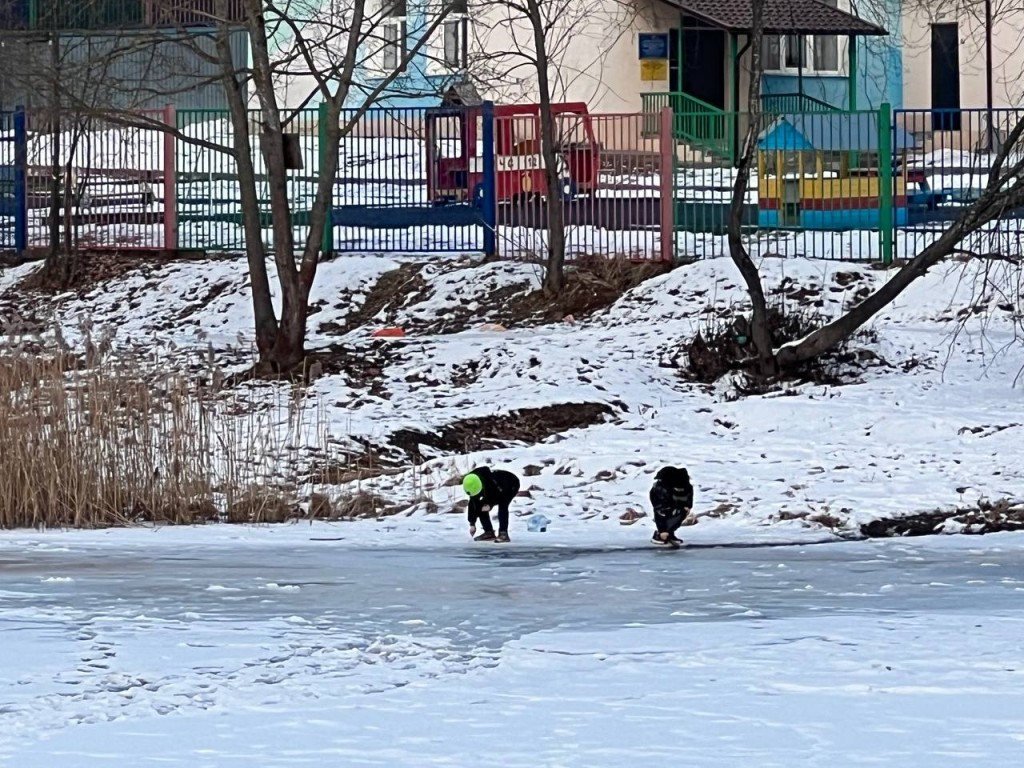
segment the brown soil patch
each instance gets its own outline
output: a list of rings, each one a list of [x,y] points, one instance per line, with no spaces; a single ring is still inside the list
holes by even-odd
[[[421,273],[425,263],[418,262],[404,264],[394,270],[384,273],[371,288],[363,305],[348,315],[343,325],[331,322],[322,324],[319,329],[321,333],[333,333],[344,334],[369,323],[381,312],[391,312],[409,304],[414,297],[425,297],[429,289]]]
[[[147,276],[162,265],[199,260],[233,260],[239,258],[237,254],[208,254],[204,252],[168,252],[156,250],[106,249],[89,249],[75,253],[70,282],[64,282],[60,274],[54,274],[41,260],[40,267],[10,289],[7,293],[19,293],[24,291],[55,292],[75,291],[80,297],[100,283],[137,272]]]
[[[581,319],[612,305],[624,294],[644,281],[670,271],[673,266],[663,262],[632,262],[625,259],[612,259],[601,257],[595,257],[576,264],[566,272],[566,287],[562,297],[553,300],[540,290],[516,296],[497,316],[499,321],[507,324],[536,325],[561,321],[568,317]]]
[[[945,523],[950,520],[963,525],[962,533],[977,535],[996,532],[1024,530],[1024,503],[1011,501],[1006,498],[990,502],[983,500],[977,506],[947,511],[936,511],[895,518],[882,518],[860,526],[861,534],[869,538],[877,538],[932,535],[940,533]]]
[[[433,433],[407,429],[399,430],[390,435],[388,442],[400,450],[412,461],[421,462],[427,460],[420,448],[424,446],[446,453],[464,453],[508,443],[536,444],[552,436],[572,429],[585,428],[606,420],[614,411],[609,405],[602,403],[570,403],[514,411],[506,415],[468,419],[455,422]]]
[[[379,397],[387,397],[389,394],[385,386],[386,377],[384,373],[387,367],[402,360],[402,347],[392,341],[382,340],[370,340],[355,346],[335,344],[311,352],[306,359],[306,369],[311,380],[323,375],[343,375],[351,388]]]
[[[447,334],[461,332],[487,322],[496,322],[509,327],[530,327],[563,320],[568,317],[581,319],[611,305],[626,292],[648,279],[668,271],[672,265],[658,262],[632,262],[627,260],[597,257],[571,265],[566,272],[566,289],[560,298],[552,299],[540,290],[529,290],[529,281],[505,284],[473,297],[466,305],[454,304],[445,308],[444,313],[426,320],[412,320],[402,323],[406,331],[428,334]],[[328,322],[320,325],[319,332],[344,334],[371,323],[383,311],[382,323],[389,322],[388,317],[398,310],[428,299],[432,294],[422,274],[424,263],[409,263],[383,275],[371,289],[363,305],[348,316],[343,324]],[[465,262],[451,262],[452,269],[466,267]],[[486,314],[480,313],[479,304],[488,307]]]

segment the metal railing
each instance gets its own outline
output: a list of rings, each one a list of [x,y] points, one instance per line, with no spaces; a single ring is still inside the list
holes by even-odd
[[[375,109],[360,115],[343,111],[339,157],[321,252],[487,252],[519,257],[547,253],[548,197],[562,198],[566,240],[571,258],[599,254],[644,259],[725,255],[735,172],[729,151],[719,156],[700,144],[678,140],[676,130],[708,117],[705,108],[695,113],[586,114],[569,112],[556,118],[557,183],[548,185],[537,116],[486,104],[483,108]],[[973,178],[987,168],[977,150],[977,137],[989,131],[984,110],[937,118],[931,111],[891,113],[886,107],[872,112],[787,112],[765,122],[759,135],[758,158],[741,212],[744,241],[752,254],[891,261],[895,231],[901,249],[914,247],[906,238],[930,236],[972,200]],[[93,247],[244,251],[246,244],[238,166],[233,156],[208,145],[232,148],[235,140],[226,110],[165,110],[149,116],[176,126],[181,135],[92,119],[78,124],[65,114],[57,125],[43,110],[8,115],[2,128],[5,246],[17,248],[20,220],[30,248],[45,245],[51,235],[53,149],[59,148],[61,227],[74,226],[76,242]],[[296,244],[304,247],[325,160],[326,110],[302,110],[289,121],[287,194]],[[252,112],[251,133],[260,237],[272,244],[269,184],[259,145],[259,112]],[[1017,112],[1005,109],[994,116],[993,132],[1005,137]],[[742,136],[751,116],[722,112],[724,124]],[[1003,231],[1024,219],[1005,217]]]
[[[839,112],[847,111],[806,94],[796,93],[790,94],[761,94],[761,106],[764,113],[775,115],[793,113]]]
[[[759,136],[755,169],[751,172],[741,210],[741,223],[745,246],[750,254],[884,262],[891,261],[894,223],[905,221],[906,205],[905,182],[892,179],[892,146],[891,111],[887,107],[875,112],[829,112],[819,111],[787,113],[765,122]],[[729,255],[727,232],[737,171],[726,159],[711,164],[706,156],[681,152],[675,182],[675,199],[679,257],[702,258]],[[745,113],[726,113],[729,124],[745,128],[751,117]]]
[[[732,158],[734,149],[734,130],[729,114],[723,110],[683,92],[662,92],[658,93],[641,94],[642,110],[645,114],[652,115],[667,107],[671,109],[674,115],[673,126],[673,135],[679,141],[685,142],[710,155]],[[654,128],[654,124],[648,122],[648,129]]]

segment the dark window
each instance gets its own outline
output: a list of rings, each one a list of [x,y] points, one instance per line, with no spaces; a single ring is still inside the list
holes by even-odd
[[[954,23],[932,24],[931,31],[931,85],[932,123],[934,131],[959,131],[961,127],[959,40],[958,25]]]

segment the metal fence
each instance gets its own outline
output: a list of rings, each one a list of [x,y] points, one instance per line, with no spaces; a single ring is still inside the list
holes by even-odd
[[[168,160],[173,161],[174,140],[169,134],[142,126],[148,123],[157,124],[169,119],[165,110],[138,112],[123,117],[140,125],[131,126],[67,112],[57,115],[47,110],[22,110],[4,114],[3,207],[4,247],[19,250],[47,247],[55,234],[62,243],[70,241],[75,248],[164,249],[167,231],[173,231],[174,206],[164,207],[164,196],[174,185],[165,183],[165,170]]]
[[[913,146],[897,154],[894,164],[896,176],[906,179],[908,190],[906,219],[896,231],[896,256],[902,258],[911,257],[933,242],[976,201],[987,184],[995,157],[1012,130],[1024,117],[1024,109],[992,109],[930,110],[897,110],[894,115],[894,130],[905,132],[914,139]],[[961,248],[977,253],[1021,256],[1024,252],[1024,209],[1002,211],[998,219],[966,238]],[[1008,159],[1010,165],[1022,159],[1022,151],[1012,147]]]
[[[741,216],[745,245],[754,256],[778,255],[882,262],[915,254],[932,241],[979,196],[999,146],[1024,114],[1024,110],[887,110],[785,113],[763,117],[757,154]],[[54,161],[58,162],[59,233],[70,227],[78,247],[243,251],[245,247],[237,163],[227,150],[235,144],[227,111],[166,109],[133,115],[153,122],[152,129],[63,114],[58,124],[45,110],[0,113],[0,248],[44,247],[50,239]],[[343,112],[339,162],[322,250],[360,252],[494,252],[511,257],[543,255],[548,248],[548,190],[536,108],[485,106],[481,108],[394,109]],[[589,115],[577,106],[563,104],[556,119],[557,188],[549,192],[562,198],[568,256],[599,254],[642,259],[715,257],[729,254],[726,235],[736,171],[721,146],[740,146],[750,116],[731,112],[704,138],[698,121],[665,109],[653,113]],[[293,115],[288,125],[288,193],[297,243],[304,246],[312,203],[324,163],[325,109],[308,109]],[[964,245],[977,251],[1022,254],[1023,211],[1008,211]],[[271,243],[269,189],[259,144],[259,112],[252,112],[250,130],[262,238]],[[160,121],[178,127],[179,138],[158,129]]]
[[[332,250],[343,252],[481,252],[493,249],[493,207],[485,202],[490,196],[489,175],[483,166],[493,160],[493,116],[490,106],[483,108],[448,107],[431,109],[415,108],[373,109],[361,114],[355,110],[343,111],[339,118],[344,134],[339,147],[339,165],[334,186],[334,206],[331,213]]]
[[[597,254],[639,259],[670,259],[672,255],[672,209],[670,200],[673,163],[670,110],[652,114],[587,114],[575,105],[564,105],[554,116],[556,187],[549,185],[542,149],[540,116],[535,112],[523,114],[499,114],[495,121],[495,178],[499,253],[513,257],[543,256],[548,251],[549,229],[548,196],[557,195],[562,201],[566,255],[569,260]],[[651,135],[650,126],[660,122],[663,129]]]
[[[25,164],[24,151],[27,143],[26,134],[25,115],[23,111],[0,112],[0,249],[21,252],[27,247],[27,214],[25,202]]]
[[[243,252],[245,248],[242,209],[242,198],[237,161],[231,152],[235,149],[234,131],[228,110],[176,110],[176,124],[182,136],[175,144],[176,247],[185,250]],[[294,234],[301,248],[308,234],[308,217],[320,172],[317,138],[317,110],[305,110],[292,114],[286,128],[289,137],[285,156],[291,161],[287,176],[287,193],[292,205]],[[261,149],[260,112],[254,109],[249,118],[250,153],[261,222],[265,241],[270,243],[271,209],[269,182]]]
[[[752,256],[803,256],[828,259],[882,261],[890,259],[893,225],[905,218],[905,185],[902,179],[889,183],[894,139],[889,109],[853,112],[796,112],[763,116],[758,138],[756,164],[751,172],[741,215],[744,244]],[[677,168],[674,183],[677,258],[702,258],[728,255],[727,233],[736,169],[720,149],[724,144],[741,146],[751,118],[745,113],[725,113],[722,125],[736,134],[731,139],[716,129],[706,140],[697,134],[677,143]],[[675,116],[675,124],[695,125],[684,116]]]

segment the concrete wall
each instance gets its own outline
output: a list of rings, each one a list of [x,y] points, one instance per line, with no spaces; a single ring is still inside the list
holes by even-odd
[[[193,37],[190,44],[185,44],[177,31],[169,30],[162,33],[125,31],[118,34],[66,35],[61,38],[60,61],[57,67],[65,89],[76,89],[84,102],[102,108],[158,108],[170,104],[182,109],[221,109],[226,107],[223,86],[216,79],[218,68],[197,54],[189,45],[212,51],[212,41]],[[10,109],[17,105],[45,106],[47,101],[45,79],[52,70],[49,43],[12,36],[0,38],[0,107]],[[241,30],[231,36],[236,68],[248,66],[248,36]]]

